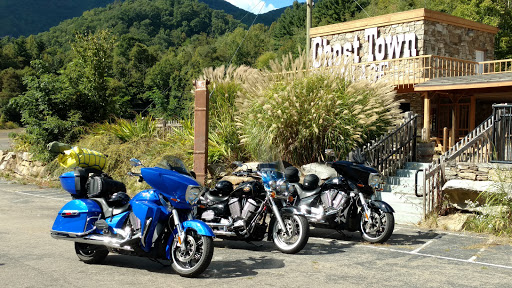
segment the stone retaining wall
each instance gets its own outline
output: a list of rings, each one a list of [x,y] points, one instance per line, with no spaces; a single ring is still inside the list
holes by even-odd
[[[481,163],[470,163],[460,162],[458,163],[447,163],[445,171],[445,176],[447,181],[452,180],[461,180],[483,181],[506,182],[512,182],[512,164]]]
[[[43,178],[46,176],[44,172],[44,166],[42,162],[36,161],[32,159],[32,154],[27,152],[9,152],[0,150],[0,172],[9,174],[10,175],[22,178],[25,177]]]

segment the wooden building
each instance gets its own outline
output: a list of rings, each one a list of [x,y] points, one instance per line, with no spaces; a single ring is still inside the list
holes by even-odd
[[[415,112],[422,117],[418,124],[422,130],[422,137],[450,147],[489,117],[492,113],[492,104],[499,103],[512,102],[512,73],[511,66],[512,60],[494,60],[494,41],[498,28],[442,13],[425,9],[418,9],[409,11],[312,28],[310,34],[312,67],[341,65],[333,59],[325,61],[323,57],[341,56],[348,64],[376,77],[376,80],[390,81],[394,84],[402,110]]]

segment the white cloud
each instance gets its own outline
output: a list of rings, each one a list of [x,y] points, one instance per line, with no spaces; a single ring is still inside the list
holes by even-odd
[[[262,14],[270,11],[276,9],[274,5],[270,4],[266,4],[265,1],[255,0],[225,0],[235,6],[255,14],[261,13]]]

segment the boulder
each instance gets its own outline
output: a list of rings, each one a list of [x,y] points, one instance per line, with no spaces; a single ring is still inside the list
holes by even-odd
[[[455,179],[454,180],[450,180],[445,183],[442,188],[444,194],[448,199],[451,205],[459,209],[470,210],[474,210],[472,206],[467,202],[477,202],[480,204],[484,204],[486,199],[484,195],[480,196],[482,192],[493,193],[502,192],[506,191],[511,194],[512,183],[508,183],[488,181],[479,181]]]
[[[301,169],[303,173],[303,177],[304,176],[308,174],[316,174],[321,180],[325,180],[337,176],[337,173],[333,168],[326,165],[322,163],[310,163],[312,164],[307,164],[302,166]]]

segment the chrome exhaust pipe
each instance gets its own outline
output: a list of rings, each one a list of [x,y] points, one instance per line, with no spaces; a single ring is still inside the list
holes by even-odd
[[[124,250],[133,251],[133,249],[129,246],[125,244],[134,239],[140,238],[140,234],[133,238],[128,237],[124,239],[118,239],[103,235],[93,234],[94,235],[77,236],[72,233],[66,233],[54,231],[51,231],[51,235],[54,239],[63,240],[67,240],[75,242],[89,244],[107,246],[105,247],[120,249]]]

